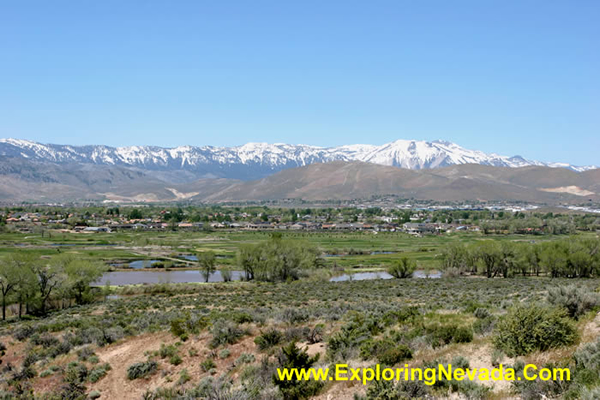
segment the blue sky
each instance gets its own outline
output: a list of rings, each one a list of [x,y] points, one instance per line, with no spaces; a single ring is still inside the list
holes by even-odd
[[[0,3],[0,137],[15,137],[50,143],[128,145],[235,145],[253,141],[300,143],[327,146],[356,143],[380,144],[398,139],[449,140],[466,147],[541,160],[600,165],[600,2],[596,0],[452,1],[259,1],[63,1],[5,1]]]

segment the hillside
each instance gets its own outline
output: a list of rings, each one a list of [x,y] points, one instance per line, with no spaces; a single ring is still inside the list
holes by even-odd
[[[315,164],[305,167],[284,171],[258,181],[240,183],[215,196],[203,197],[203,200],[213,201],[236,200],[259,200],[293,198],[312,200],[366,198],[376,195],[392,194],[408,198],[427,199],[442,201],[487,200],[541,202],[552,203],[586,198],[599,199],[598,194],[594,191],[599,185],[600,175],[592,172],[582,174],[564,169],[557,169],[546,167],[502,168],[469,164],[437,169],[415,171],[358,162],[347,163],[335,162],[324,164]]]
[[[90,200],[98,201],[109,200],[123,202],[148,202],[189,200],[207,202],[276,200],[280,199],[331,200],[370,198],[375,195],[397,195],[401,197],[442,201],[480,200],[519,201],[550,203],[599,199],[600,175],[597,169],[579,173],[568,169],[532,166],[519,168],[497,167],[472,164],[456,165],[444,168],[413,170],[362,162],[342,162],[316,163],[304,167],[287,169],[260,180],[244,181],[229,179],[201,179],[183,183],[174,171],[152,174],[139,168],[75,163],[59,164],[7,157],[0,160],[0,200],[6,202]]]

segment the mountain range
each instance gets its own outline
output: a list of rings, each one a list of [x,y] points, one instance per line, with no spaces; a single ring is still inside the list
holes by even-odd
[[[0,201],[62,201],[73,200],[158,201],[193,200],[210,202],[299,198],[310,200],[365,198],[380,194],[393,194],[405,197],[439,200],[517,200],[537,202],[581,201],[582,197],[596,200],[600,191],[600,174],[595,167],[533,161],[517,156],[510,157],[469,150],[447,141],[420,141],[400,140],[383,145],[350,145],[327,148],[303,145],[252,143],[237,147],[187,146],[168,148],[149,146],[113,147],[105,146],[77,146],[46,144],[16,139],[0,139]]]
[[[149,146],[110,147],[106,146],[78,146],[43,144],[31,141],[15,139],[0,139],[0,156],[17,157],[60,164],[71,163],[134,167],[150,171],[185,171],[178,178],[184,181],[202,178],[226,178],[248,180],[259,179],[285,169],[335,161],[358,161],[417,170],[443,167],[460,164],[476,164],[506,167],[543,166],[568,168],[579,172],[595,168],[595,166],[576,166],[560,163],[546,163],[538,161],[527,160],[519,156],[510,157],[470,150],[453,143],[439,140],[430,142],[410,140],[399,140],[379,146],[373,145],[347,145],[328,148],[304,145],[252,143],[234,147],[192,146],[183,146],[172,148]]]

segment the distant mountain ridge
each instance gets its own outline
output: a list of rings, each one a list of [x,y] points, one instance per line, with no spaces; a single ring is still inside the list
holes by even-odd
[[[154,176],[161,180],[174,180],[178,182],[188,182],[204,178],[223,178],[247,180],[260,179],[286,169],[336,161],[357,161],[416,170],[447,167],[452,165],[475,164],[502,167],[542,166],[567,168],[579,172],[597,168],[594,166],[576,166],[568,164],[533,161],[517,156],[512,157],[466,149],[454,143],[439,140],[431,141],[399,140],[379,146],[375,145],[347,145],[327,148],[323,147],[304,145],[253,143],[233,147],[193,146],[181,146],[173,148],[149,146],[112,147],[100,145],[78,146],[47,144],[18,139],[0,139],[0,156],[56,164],[89,164],[120,167],[131,167]]]

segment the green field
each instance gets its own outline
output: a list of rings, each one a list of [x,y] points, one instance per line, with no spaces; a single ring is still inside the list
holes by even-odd
[[[86,233],[73,233],[53,232],[41,234],[0,233],[0,254],[8,254],[14,252],[27,252],[42,256],[51,256],[60,253],[74,254],[83,259],[100,260],[106,264],[144,259],[157,259],[170,260],[184,254],[194,254],[205,251],[214,251],[219,258],[218,263],[223,266],[236,264],[235,256],[240,245],[257,243],[268,240],[271,236],[271,232],[222,231],[209,233],[201,232],[144,232]],[[439,257],[443,248],[453,243],[470,243],[482,240],[536,242],[560,239],[565,236],[499,235],[484,235],[480,233],[459,233],[418,237],[398,232],[351,232],[347,233],[335,232],[282,232],[283,238],[303,241],[313,244],[323,253],[326,266],[336,265],[344,269],[375,269],[384,268],[395,260],[404,257],[417,261],[419,268],[434,269],[439,267]],[[181,263],[181,267],[195,267],[190,263]],[[374,252],[392,253],[390,254],[370,254]]]

